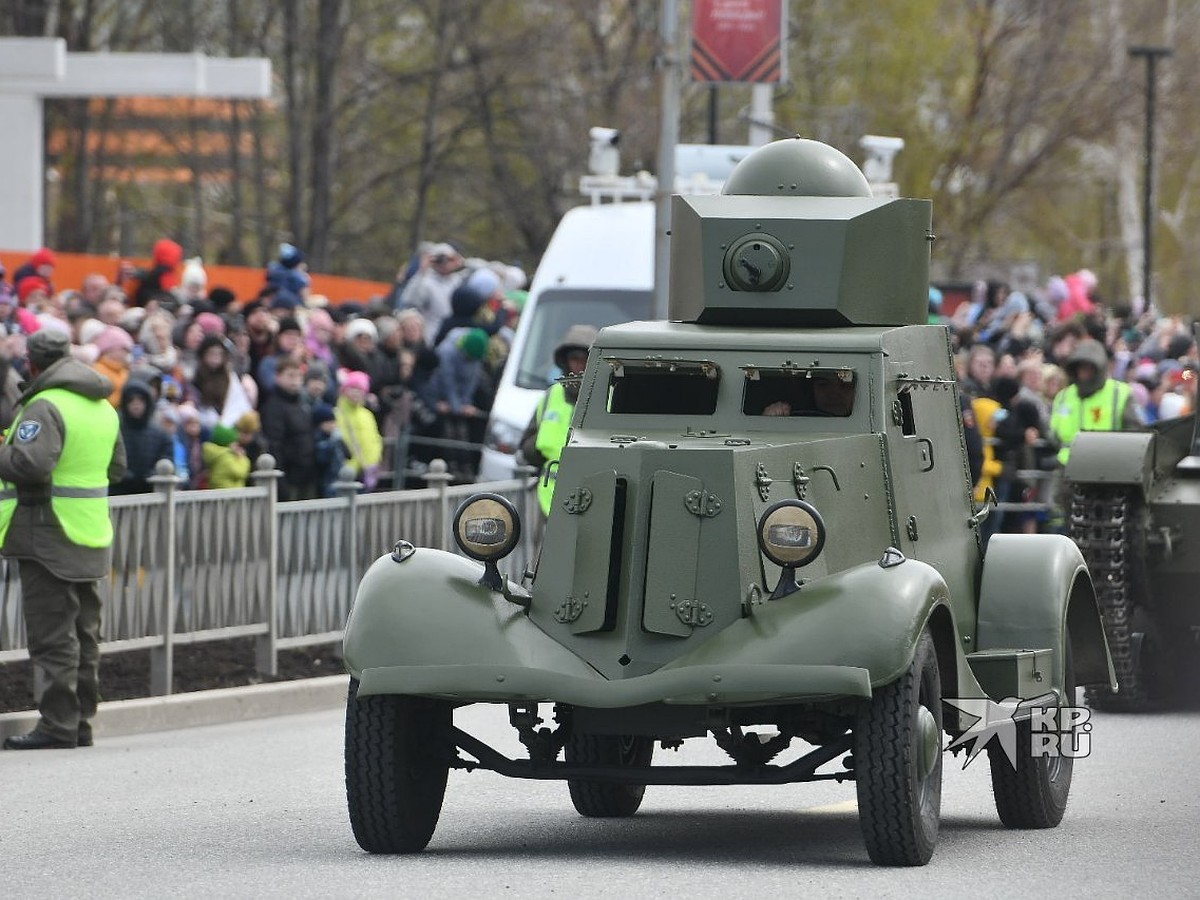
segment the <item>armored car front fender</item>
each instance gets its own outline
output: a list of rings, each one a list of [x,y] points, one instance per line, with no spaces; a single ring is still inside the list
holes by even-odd
[[[877,563],[866,564],[823,578],[786,597],[754,607],[752,615],[733,624],[691,652],[669,663],[665,669],[743,663],[770,666],[797,663],[853,669],[861,673],[861,696],[870,697],[872,687],[891,682],[908,668],[920,633],[938,607],[946,623],[950,624],[949,593],[943,578],[933,567],[915,560],[908,560],[886,569]]]
[[[380,558],[370,567],[360,583],[344,634],[344,660],[351,674],[360,680],[359,694],[390,693],[395,688],[381,683],[380,672],[400,668],[414,672],[421,668],[479,666],[540,670],[580,678],[599,678],[595,670],[545,634],[526,617],[521,607],[479,583],[484,566],[444,551],[422,547],[401,563],[389,555]],[[398,692],[422,694],[405,682]]]
[[[465,701],[554,701],[602,709],[657,703],[724,705],[871,696],[872,686],[895,679],[908,664],[917,637],[935,605],[945,602],[946,587],[934,569],[913,560],[888,570],[871,563],[821,580],[790,596],[755,607],[753,614],[653,673],[611,681],[539,629],[518,606],[477,583],[483,567],[448,553],[423,548],[402,564],[383,556],[363,578],[346,628],[344,653],[348,670],[360,681],[359,694],[413,694]]]

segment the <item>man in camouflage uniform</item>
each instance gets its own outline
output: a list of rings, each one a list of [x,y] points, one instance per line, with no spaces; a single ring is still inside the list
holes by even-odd
[[[0,555],[19,561],[24,613],[30,657],[47,682],[39,704],[40,719],[34,731],[5,740],[5,749],[44,749],[92,745],[90,721],[97,710],[101,595],[98,582],[109,575],[112,534],[107,495],[109,482],[120,480],[126,465],[116,412],[106,400],[112,389],[111,381],[70,356],[67,335],[45,328],[28,338],[31,381],[19,401],[20,411],[0,447]]]

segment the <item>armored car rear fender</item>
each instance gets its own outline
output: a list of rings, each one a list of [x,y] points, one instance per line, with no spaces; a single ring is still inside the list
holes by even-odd
[[[984,561],[977,624],[976,651],[1025,651],[1050,650],[1054,655],[1052,685],[1055,690],[1062,690],[1064,653],[1067,639],[1071,642],[1076,684],[1109,683],[1115,690],[1115,679],[1093,586],[1082,555],[1073,541],[1062,535],[1034,535],[996,534],[990,539]]]

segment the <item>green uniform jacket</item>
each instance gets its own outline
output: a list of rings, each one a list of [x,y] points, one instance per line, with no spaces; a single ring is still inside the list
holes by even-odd
[[[54,512],[50,499],[51,477],[61,457],[70,423],[52,401],[36,396],[49,389],[60,389],[106,404],[112,388],[111,382],[91,368],[69,357],[53,364],[29,384],[21,398],[18,431],[13,440],[0,445],[0,480],[16,485],[18,501],[0,553],[7,558],[36,560],[62,580],[87,581],[107,576],[110,568],[111,547],[82,546],[69,539]],[[122,479],[126,466],[125,449],[118,430],[109,461],[107,476],[110,483]]]

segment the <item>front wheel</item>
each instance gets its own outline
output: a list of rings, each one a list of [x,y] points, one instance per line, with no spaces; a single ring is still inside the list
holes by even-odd
[[[854,731],[855,776],[862,834],[871,860],[880,865],[907,866],[925,865],[931,858],[938,836],[942,777],[942,708],[939,673],[934,643],[927,630],[922,632],[908,670],[897,680],[876,690],[872,699],[857,716]]]
[[[414,697],[389,695],[358,696],[358,679],[351,679],[348,693],[345,735],[345,770],[350,824],[358,844],[367,852],[395,854],[419,852],[428,845],[440,815],[453,747],[451,705],[443,702]]]
[[[1060,823],[1066,808],[1073,772],[1073,758],[1057,752],[1064,742],[1071,743],[1071,733],[1059,733],[1055,742],[1058,746],[1050,756],[1044,751],[1035,754],[1034,738],[1031,722],[1024,721],[1017,724],[1015,764],[994,740],[988,748],[995,802],[1001,821],[1006,827],[1027,829],[1055,827]],[[1072,657],[1068,642],[1064,662],[1064,706],[1073,705],[1076,692]],[[1061,706],[1055,720],[1061,728],[1063,715]]]
[[[572,734],[565,747],[565,758],[568,763],[592,764],[633,768],[644,768],[650,765],[655,744],[651,738],[640,736]],[[586,817],[630,817],[638,811],[644,795],[645,786],[569,779],[568,784],[571,799],[578,813]]]

